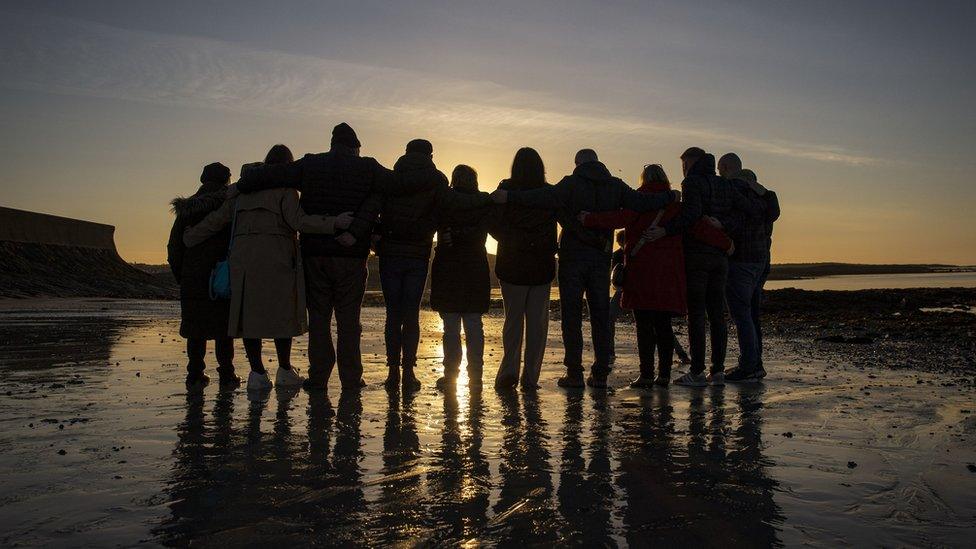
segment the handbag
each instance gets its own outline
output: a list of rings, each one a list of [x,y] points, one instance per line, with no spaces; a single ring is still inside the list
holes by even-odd
[[[231,280],[229,260],[230,253],[232,249],[236,230],[236,222],[238,211],[239,198],[235,203],[234,214],[232,220],[231,233],[226,256],[224,260],[218,262],[214,267],[211,272],[209,284],[209,296],[211,300],[230,299],[231,295]]]

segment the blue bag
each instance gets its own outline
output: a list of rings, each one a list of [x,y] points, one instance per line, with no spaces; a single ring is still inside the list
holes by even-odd
[[[234,216],[232,221],[231,232],[226,258],[222,261],[218,262],[212,270],[210,277],[209,294],[211,300],[226,299],[230,299],[231,295],[231,280],[229,260],[230,253],[233,245],[236,223],[238,202],[235,200],[235,205]]]

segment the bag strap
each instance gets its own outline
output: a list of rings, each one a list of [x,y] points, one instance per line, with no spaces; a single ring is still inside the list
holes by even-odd
[[[231,233],[228,246],[227,254],[228,258],[233,246],[235,236],[236,228],[236,223],[240,198],[239,197],[235,200],[234,213],[232,218]]]

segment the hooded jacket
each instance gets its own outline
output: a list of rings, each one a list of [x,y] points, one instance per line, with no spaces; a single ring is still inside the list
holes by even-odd
[[[602,162],[587,162],[577,166],[572,175],[565,177],[555,185],[532,190],[509,192],[509,201],[513,204],[536,208],[545,208],[557,211],[563,229],[559,241],[559,261],[591,261],[606,262],[608,267],[612,252],[612,229],[584,228],[575,221],[575,216],[581,211],[599,212],[623,208],[641,212],[653,209],[660,209],[675,200],[672,192],[646,194],[638,192],[618,178],[613,176]]]
[[[707,153],[691,167],[682,183],[682,207],[679,215],[663,226],[668,236],[680,234],[684,234],[684,244],[686,252],[711,254],[724,256],[724,252],[687,234],[699,219],[705,215],[714,217],[720,221],[724,232],[735,240],[744,222],[762,220],[765,205],[756,195],[749,196],[736,189],[732,182],[715,174],[715,160],[713,155]]]
[[[227,196],[227,188],[225,184],[208,182],[200,186],[196,193],[189,197],[178,197],[171,201],[171,207],[176,216],[171,232],[167,247],[169,265],[181,289],[181,297],[195,299],[209,299],[209,281],[211,272],[216,263],[226,258],[230,235],[230,228],[226,228],[199,245],[188,249],[183,242],[183,235],[186,228],[197,224],[209,214],[222,206]]]
[[[394,167],[395,179],[389,190],[383,197],[379,229],[380,239],[377,245],[377,255],[406,257],[426,260],[430,258],[433,238],[437,228],[437,216],[458,210],[467,210],[486,206],[489,202],[488,194],[479,192],[459,194],[449,187],[447,177],[437,169],[430,155],[422,153],[408,153],[399,158]]]

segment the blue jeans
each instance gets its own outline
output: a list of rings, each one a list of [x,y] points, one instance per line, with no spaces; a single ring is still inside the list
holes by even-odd
[[[385,339],[388,366],[412,367],[416,364],[420,335],[419,317],[420,308],[428,272],[428,261],[419,258],[381,256],[379,262],[380,275],[386,310]]]
[[[441,312],[440,316],[444,326],[442,339],[444,358],[443,362],[445,376],[455,376],[459,373],[459,369],[462,358],[461,335],[462,323],[464,330],[467,354],[467,368],[470,378],[474,377],[481,378],[483,367],[484,343],[484,333],[481,313],[453,313]]]
[[[771,263],[765,263],[763,272],[755,289],[753,295],[751,307],[752,318],[757,340],[758,356],[758,367],[763,369],[763,341],[761,325],[761,308],[763,300],[763,288],[770,273]]]
[[[558,275],[559,283],[562,333],[565,350],[564,363],[568,374],[572,376],[583,375],[582,356],[583,346],[582,327],[583,301],[584,295],[588,305],[595,358],[590,371],[597,376],[606,376],[609,372],[611,350],[610,319],[610,272],[609,261],[577,260],[560,262]]]
[[[758,306],[754,307],[757,291],[761,291],[763,275],[766,269],[766,263],[730,262],[727,283],[727,298],[729,310],[736,327],[738,341],[740,350],[739,367],[747,371],[756,370],[760,365],[760,350],[759,337],[756,327],[758,311]]]

